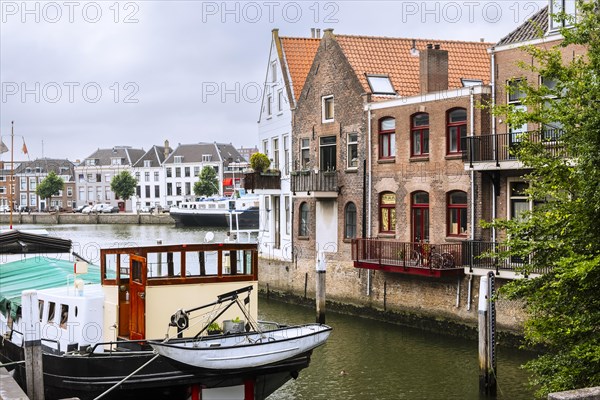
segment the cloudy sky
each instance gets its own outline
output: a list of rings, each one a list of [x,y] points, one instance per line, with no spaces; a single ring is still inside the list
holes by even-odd
[[[217,1],[57,1],[52,2],[0,0],[1,12],[0,39],[0,133],[4,142],[10,146],[11,121],[14,121],[15,159],[48,157],[75,160],[84,159],[96,149],[124,145],[147,149],[168,139],[171,145],[204,141],[232,142],[236,147],[251,147],[258,143],[257,128],[260,94],[256,92],[264,83],[272,28],[279,28],[281,36],[310,37],[310,28],[333,28],[335,33],[344,34],[439,39],[497,41],[545,5],[544,1],[503,0],[499,1],[262,1],[255,2]],[[24,139],[28,149],[28,156],[21,153]],[[7,161],[9,152],[0,156]]]

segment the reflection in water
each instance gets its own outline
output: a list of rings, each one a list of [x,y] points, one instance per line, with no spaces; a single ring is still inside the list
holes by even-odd
[[[349,399],[364,400],[446,400],[453,399],[460,400],[479,399],[478,391],[477,342],[417,330],[371,320],[328,312],[327,321],[334,329],[326,345],[315,350],[310,367],[302,371],[298,379],[289,382],[271,396],[268,400],[345,400]],[[44,226],[36,225],[19,227],[21,229],[46,229],[53,235],[73,240],[75,251],[97,263],[100,248],[156,244],[159,238],[163,244],[188,243],[203,243],[207,230],[155,225],[61,225]],[[498,399],[514,400],[531,399],[533,395],[526,385],[527,375],[519,367],[532,355],[514,350],[497,348],[498,370]],[[312,322],[316,319],[314,310],[261,298],[259,306],[259,319],[291,324]],[[215,242],[227,239],[226,230],[214,230]]]

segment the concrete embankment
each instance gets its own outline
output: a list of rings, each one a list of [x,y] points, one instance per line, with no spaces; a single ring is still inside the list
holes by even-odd
[[[168,213],[156,214],[118,213],[105,214],[101,213],[97,214],[63,213],[15,213],[12,217],[12,221],[13,225],[42,224],[46,225],[61,224],[124,224],[128,225],[135,224],[158,224],[171,225],[175,223],[173,219]],[[10,213],[0,214],[0,223],[4,226],[10,224]]]
[[[16,382],[5,368],[0,368],[0,400],[27,400],[28,398],[26,394]]]

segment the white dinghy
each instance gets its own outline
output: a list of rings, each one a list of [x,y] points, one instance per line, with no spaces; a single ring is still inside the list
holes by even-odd
[[[158,354],[178,362],[199,368],[224,370],[252,368],[276,363],[305,354],[324,344],[332,331],[331,327],[321,324],[309,324],[290,326],[279,326],[275,329],[267,330],[259,330],[259,324],[246,324],[246,332],[231,334],[224,334],[200,336],[208,327],[233,304],[237,304],[247,317],[245,310],[238,298],[238,294],[252,290],[252,286],[221,295],[216,302],[190,310],[180,310],[171,317],[171,326],[178,327],[178,336],[189,327],[189,314],[200,309],[230,301],[228,305],[215,317],[193,338],[175,338],[167,339],[161,342],[153,341],[148,342]]]

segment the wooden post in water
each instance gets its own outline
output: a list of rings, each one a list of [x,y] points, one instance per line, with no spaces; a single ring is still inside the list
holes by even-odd
[[[494,276],[493,272],[489,272],[487,276],[481,276],[480,281],[478,315],[479,337],[479,388],[480,394],[495,396],[497,388],[496,375],[495,344],[495,307],[493,298],[494,294]]]
[[[325,322],[326,290],[326,266],[323,253],[320,253],[320,258],[317,262],[316,269],[316,307],[317,315],[316,322],[322,324],[326,323]]]
[[[31,400],[44,400],[44,388],[41,341],[38,298],[36,290],[27,290],[22,293],[22,317],[23,324],[21,328],[24,334],[25,362],[27,396]]]

